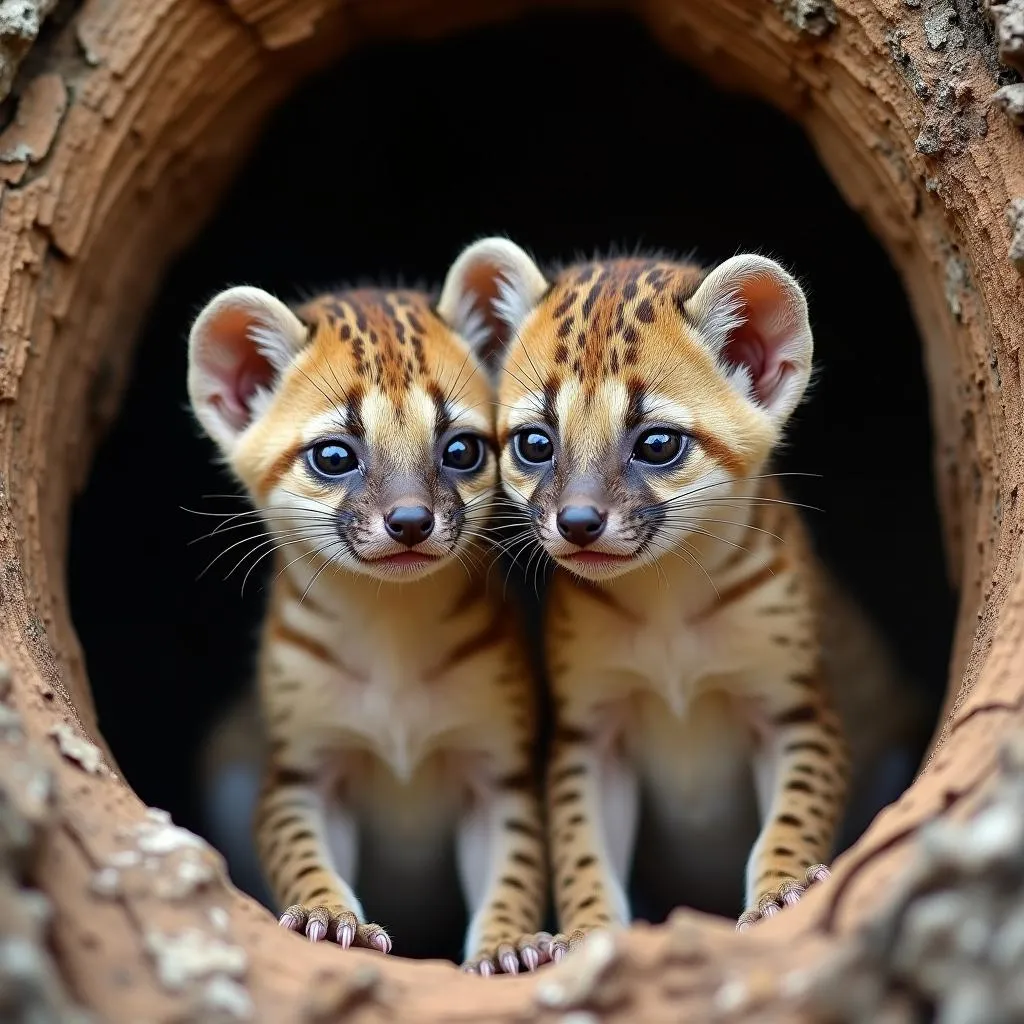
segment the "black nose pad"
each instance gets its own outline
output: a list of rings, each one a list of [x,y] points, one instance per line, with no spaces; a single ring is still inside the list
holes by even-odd
[[[560,534],[568,541],[580,547],[585,547],[596,541],[604,531],[608,515],[593,506],[585,505],[569,505],[562,508],[557,515],[557,524]]]
[[[393,539],[411,548],[431,535],[434,525],[434,517],[429,508],[421,506],[398,506],[392,509],[384,519],[386,530]]]

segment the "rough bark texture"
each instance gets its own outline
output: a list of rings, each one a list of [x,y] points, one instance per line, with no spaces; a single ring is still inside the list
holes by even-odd
[[[1024,249],[1024,139],[1015,121],[1024,105],[1014,65],[1024,63],[1024,4],[1017,0],[985,12],[972,0],[639,0],[629,5],[667,45],[727,86],[760,94],[802,122],[839,187],[883,241],[906,284],[921,332],[937,433],[936,457],[950,571],[963,593],[945,719],[920,779],[835,866],[834,879],[750,935],[736,936],[730,924],[681,911],[663,928],[640,927],[533,976],[491,980],[465,977],[449,964],[409,962],[309,945],[277,928],[268,913],[227,885],[217,854],[143,805],[123,782],[99,734],[63,585],[69,501],[88,473],[86,456],[116,408],[134,333],[165,266],[210,212],[266,113],[310,70],[376,35],[432,35],[541,5],[539,0],[365,0],[93,0],[58,11],[24,61],[11,98],[17,109],[0,140],[0,1018],[65,1021],[77,1004],[104,1020],[601,1021],[692,1019],[900,1021],[940,1004],[954,1021],[1000,1021],[1020,1012],[1024,937],[1023,803],[1019,746],[1005,754],[1008,778],[999,789],[999,749],[1024,719],[1024,575],[1021,570],[1024,373],[1021,362]],[[0,97],[52,3],[0,2]],[[16,6],[34,23],[5,57],[4,19]],[[996,802],[963,833],[955,829],[991,799]],[[930,839],[918,832],[937,816],[948,820]]]

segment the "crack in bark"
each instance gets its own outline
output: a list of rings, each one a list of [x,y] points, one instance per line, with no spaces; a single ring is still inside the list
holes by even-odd
[[[900,845],[916,837],[923,828],[943,818],[953,807],[972,796],[990,782],[990,777],[983,775],[966,788],[955,793],[951,790],[946,791],[942,809],[890,835],[880,844],[866,847],[863,853],[839,879],[831,883],[831,896],[820,929],[826,935],[837,934],[836,922],[845,895],[850,886],[859,880],[864,869],[872,862]]]
[[[949,727],[949,733],[953,734],[960,728],[977,716],[999,712],[1004,712],[1011,715],[1021,712],[1024,707],[1024,694],[1018,700],[1011,702],[1002,702],[996,701],[984,703],[972,708],[965,714],[955,719]]]

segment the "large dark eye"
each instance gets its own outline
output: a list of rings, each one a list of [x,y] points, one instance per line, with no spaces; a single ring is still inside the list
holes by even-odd
[[[450,440],[444,450],[442,457],[442,466],[462,472],[469,472],[479,468],[483,461],[484,453],[484,445],[480,438],[471,434],[462,434]]]
[[[633,452],[633,458],[638,461],[655,466],[666,466],[677,460],[684,447],[684,442],[682,434],[676,431],[661,429],[656,429],[643,434],[635,445]]]
[[[550,461],[553,456],[553,444],[551,439],[545,432],[531,428],[527,428],[516,433],[514,437],[514,444],[516,453],[524,462],[532,464],[540,464]]]
[[[358,459],[346,445],[336,442],[327,442],[313,446],[309,451],[309,462],[313,469],[322,476],[333,478],[342,476],[355,470],[358,466]]]

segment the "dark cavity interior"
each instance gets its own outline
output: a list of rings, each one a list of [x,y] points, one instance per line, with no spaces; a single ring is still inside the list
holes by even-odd
[[[486,233],[506,233],[545,259],[641,246],[716,261],[746,249],[773,255],[792,267],[808,286],[820,376],[812,399],[799,413],[781,468],[822,475],[793,480],[792,495],[825,511],[807,513],[821,548],[880,623],[937,715],[944,687],[954,606],[943,568],[932,471],[929,410],[919,342],[901,286],[884,252],[840,197],[798,128],[771,108],[715,89],[660,49],[641,26],[620,16],[539,16],[437,42],[380,45],[364,49],[304,87],[267,123],[265,137],[213,220],[170,272],[140,340],[132,385],[74,513],[70,565],[72,613],[85,649],[102,728],[132,785],[147,803],[168,809],[178,823],[223,842],[232,821],[205,818],[197,759],[204,734],[249,680],[266,574],[239,593],[245,567],[223,580],[245,549],[230,552],[197,582],[197,575],[227,541],[188,544],[216,522],[181,509],[225,510],[231,504],[202,497],[234,491],[185,409],[185,341],[190,320],[213,293],[228,284],[255,283],[290,299],[339,282],[440,280],[461,246]],[[458,956],[459,921],[428,947],[395,951]],[[235,882],[261,894],[248,865],[232,859]],[[929,721],[905,768],[912,772],[925,746]],[[890,800],[909,779],[894,780]],[[852,841],[864,818],[843,839]]]

